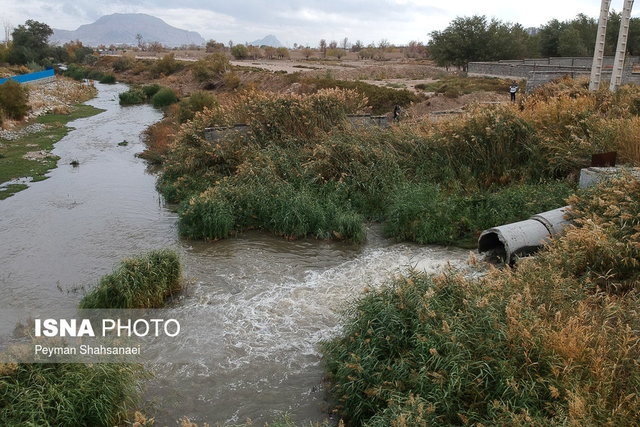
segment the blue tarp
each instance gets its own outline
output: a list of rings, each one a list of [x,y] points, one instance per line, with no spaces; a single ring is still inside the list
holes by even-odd
[[[15,76],[7,78],[0,79],[0,84],[4,84],[8,79],[14,80],[20,83],[24,83],[51,77],[55,76],[54,70],[51,68],[44,71]]]

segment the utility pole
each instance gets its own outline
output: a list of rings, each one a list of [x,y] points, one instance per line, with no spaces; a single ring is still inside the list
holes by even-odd
[[[606,31],[611,0],[602,0],[596,40],[595,46],[589,86],[589,91],[597,91],[600,85],[604,54]]]
[[[621,85],[624,66],[626,47],[627,43],[631,11],[634,1],[635,0],[625,0],[622,13],[616,51],[610,85],[610,91],[614,91]]]

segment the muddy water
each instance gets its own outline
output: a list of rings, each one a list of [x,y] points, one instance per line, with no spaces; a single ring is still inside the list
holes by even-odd
[[[75,307],[83,294],[73,289],[93,285],[100,276],[109,272],[125,256],[161,247],[172,247],[181,254],[186,275],[192,283],[171,309],[182,312],[210,310],[211,316],[202,316],[201,323],[221,339],[208,352],[205,348],[193,363],[155,366],[156,378],[148,382],[143,408],[155,415],[159,425],[175,425],[183,415],[200,422],[240,423],[251,417],[257,424],[273,418],[279,412],[288,411],[295,420],[323,420],[327,415],[324,403],[323,373],[318,342],[339,332],[339,316],[346,302],[358,296],[366,286],[373,287],[411,267],[433,271],[448,263],[462,265],[469,251],[394,243],[382,237],[378,227],[371,227],[367,242],[357,249],[341,243],[310,240],[288,242],[265,233],[253,232],[213,244],[178,239],[175,214],[165,207],[154,186],[156,178],[134,154],[144,149],[139,133],[162,116],[149,106],[119,108],[116,95],[126,87],[99,85],[99,96],[88,103],[108,111],[70,124],[76,129],[57,144],[54,153],[60,156],[59,167],[44,181],[30,184],[30,188],[0,202],[0,306],[39,308],[50,306]],[[196,337],[181,336],[180,345],[190,345]],[[68,164],[74,159],[81,164],[76,169]],[[125,148],[117,145],[124,139],[130,143]]]

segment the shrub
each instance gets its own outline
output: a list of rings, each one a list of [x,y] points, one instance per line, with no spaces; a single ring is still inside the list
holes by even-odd
[[[229,72],[225,73],[223,78],[224,84],[224,86],[230,89],[235,89],[239,87],[240,85],[240,79],[238,75],[234,72]]]
[[[162,87],[156,94],[152,96],[151,101],[152,105],[156,108],[162,108],[177,102],[178,100],[176,95],[174,91],[168,88]]]
[[[212,108],[219,105],[215,96],[207,92],[202,91],[198,91],[191,94],[189,98],[180,102],[178,117],[180,122],[183,123],[194,118],[196,113],[202,111],[206,108]]]
[[[102,277],[97,287],[84,296],[79,305],[80,309],[133,308],[158,308],[163,306],[167,297],[171,296],[180,289],[181,264],[177,254],[169,250],[157,250],[144,255],[124,260],[119,267],[112,273]]]
[[[123,72],[132,68],[136,60],[132,56],[128,55],[121,55],[117,60],[113,62],[112,66],[114,71],[119,72]]]
[[[28,92],[26,88],[16,81],[10,79],[0,86],[0,108],[3,112],[5,116],[17,120],[22,120],[29,109],[28,102]]]
[[[26,425],[76,425],[109,426],[118,425],[126,420],[129,411],[135,408],[140,390],[139,381],[143,376],[142,368],[136,365],[110,363],[89,365],[85,364],[69,364],[19,363],[0,366],[0,424],[9,426]]]
[[[155,63],[152,69],[154,76],[158,77],[163,75],[166,76],[170,75],[176,72],[181,68],[181,64],[175,60],[175,57],[173,53],[169,53],[171,54],[166,55]]]
[[[146,85],[141,88],[142,92],[143,92],[145,97],[150,100],[161,88],[161,86],[157,84],[153,83],[155,84]]]
[[[248,57],[249,55],[249,51],[247,47],[245,45],[241,44],[235,44],[231,49],[231,54],[237,59],[243,59]]]
[[[116,79],[115,75],[109,73],[106,73],[100,78],[99,82],[105,84],[114,84],[116,83]]]
[[[219,77],[231,69],[231,65],[225,55],[220,53],[214,53],[214,54],[206,56],[195,63],[192,68],[192,72],[194,76],[198,81],[202,82],[213,79],[215,77]]]
[[[129,105],[135,105],[144,103],[146,101],[146,97],[142,90],[137,88],[133,88],[125,92],[119,94],[119,103],[124,106]]]

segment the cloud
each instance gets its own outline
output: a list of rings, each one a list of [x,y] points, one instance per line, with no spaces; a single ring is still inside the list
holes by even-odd
[[[506,22],[519,23],[526,27],[542,25],[554,18],[561,20],[573,19],[579,12],[595,18],[599,15],[600,0],[578,0],[567,2],[553,0],[538,0],[533,4],[507,0],[480,1],[474,0],[458,0],[451,2],[428,0],[282,0],[271,2],[260,0],[213,1],[195,0],[182,0],[178,3],[172,0],[120,0],[105,2],[90,0],[62,0],[55,2],[40,0],[23,0],[18,2],[7,2],[3,7],[3,16],[16,27],[27,19],[34,19],[46,23],[54,28],[74,30],[81,25],[93,22],[101,16],[113,13],[146,13],[160,18],[173,26],[198,32],[206,39],[241,42],[262,38],[268,34],[273,34],[286,44],[301,43],[315,46],[321,38],[337,41],[346,37],[353,41],[376,42],[384,38],[393,43],[405,43],[413,39],[426,41],[430,32],[444,29],[451,20],[459,16],[485,15]],[[621,3],[612,5],[620,11]]]

